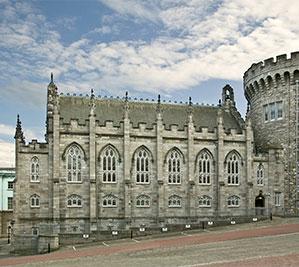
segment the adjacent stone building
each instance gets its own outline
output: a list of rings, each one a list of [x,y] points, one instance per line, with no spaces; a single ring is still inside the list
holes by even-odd
[[[244,75],[244,82],[245,96],[250,104],[251,110],[248,115],[251,119],[253,128],[256,151],[264,152],[268,152],[270,148],[282,149],[282,158],[285,172],[283,174],[283,190],[280,189],[281,185],[279,179],[281,174],[277,173],[273,173],[273,183],[274,197],[283,198],[284,202],[285,213],[290,215],[298,212],[299,204],[299,195],[298,197],[299,183],[298,176],[299,172],[298,168],[299,150],[299,119],[298,115],[299,109],[299,52],[294,52],[289,59],[284,55],[277,56],[275,61],[272,57],[266,60],[252,65]]]
[[[130,99],[127,94],[122,98],[96,97],[92,91],[90,96],[60,95],[51,75],[51,81],[48,86],[46,142],[40,143],[35,140],[25,143],[20,120],[18,116],[15,139],[16,141],[15,240],[24,240],[33,236],[43,237],[46,241],[58,236],[62,239],[74,235],[88,236],[107,231],[127,231],[134,228],[150,229],[170,227],[176,225],[198,225],[203,221],[227,218],[247,217],[272,213],[277,215],[296,214],[297,210],[295,204],[295,180],[289,175],[296,162],[286,154],[285,139],[280,139],[284,127],[288,124],[292,141],[295,126],[291,108],[287,101],[291,96],[279,92],[290,87],[294,89],[294,77],[289,78],[289,85],[275,83],[275,94],[270,82],[265,85],[264,91],[257,89],[256,83],[266,76],[268,65],[277,66],[282,61],[286,69],[290,66],[286,62],[293,62],[294,68],[298,67],[297,54],[292,54],[292,58],[279,57],[277,63],[254,64],[244,75],[245,94],[249,104],[245,122],[236,108],[233,89],[227,84],[222,90],[222,97],[217,106],[205,106],[192,103],[191,99],[186,103],[169,103],[161,100],[160,95],[156,101]],[[275,121],[265,121],[263,109],[272,108],[271,103],[275,103]],[[264,141],[271,140],[277,137],[279,141],[275,143]],[[289,73],[295,73],[292,68]]]

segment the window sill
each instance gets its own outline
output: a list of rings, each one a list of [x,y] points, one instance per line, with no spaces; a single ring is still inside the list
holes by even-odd
[[[30,208],[35,209],[39,209],[41,207],[39,206],[30,206]]]
[[[227,184],[227,186],[232,186],[232,187],[236,186],[240,186],[240,184]]]
[[[117,184],[117,181],[102,181],[102,184]]]
[[[40,183],[39,179],[38,181],[35,181],[31,180],[30,183],[40,184],[38,183]]]
[[[211,183],[198,183],[198,185],[203,186],[211,186]]]
[[[67,184],[81,184],[84,182],[82,181],[67,181]]]
[[[101,206],[104,208],[117,208],[117,206]]]
[[[82,206],[67,206],[67,208],[82,208]]]
[[[211,206],[197,206],[200,208],[211,208]]]
[[[239,205],[237,206],[228,206],[228,208],[239,208],[241,206]]]

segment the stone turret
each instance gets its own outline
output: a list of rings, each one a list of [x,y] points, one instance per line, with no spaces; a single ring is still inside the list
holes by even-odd
[[[296,183],[299,184],[299,180],[296,181],[296,170],[298,173],[298,163],[295,155],[298,151],[296,141],[296,116],[298,101],[296,82],[299,78],[299,52],[294,52],[289,59],[285,54],[276,57],[276,61],[272,58],[267,59],[262,62],[255,63],[244,73],[244,94],[250,105],[250,110],[247,115],[251,122],[254,134],[255,146],[257,152],[265,152],[274,149],[284,148],[285,154],[284,161],[286,173],[285,185],[288,190],[284,195],[285,213],[293,213],[296,206],[294,195],[296,191]]]

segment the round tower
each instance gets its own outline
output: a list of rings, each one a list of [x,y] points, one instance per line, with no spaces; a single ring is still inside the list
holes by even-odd
[[[277,59],[270,58],[258,63],[254,63],[245,73],[243,78],[244,82],[244,92],[250,106],[250,110],[247,115],[251,120],[254,133],[255,144],[257,151],[264,152],[269,151],[269,149],[282,149],[286,175],[285,184],[288,189],[290,197],[294,198],[296,180],[298,185],[298,177],[299,141],[299,115],[299,52],[294,52],[289,59],[286,54],[275,57]],[[289,207],[295,205],[294,201]]]
[[[250,105],[250,116],[255,134],[255,142],[258,149],[267,149],[270,147],[283,147],[291,143],[295,137],[296,105],[296,93],[297,89],[296,80],[299,80],[299,52],[293,52],[289,60],[285,54],[276,57],[276,61],[272,58],[267,59],[263,62],[255,63],[244,73],[244,86],[245,96]]]

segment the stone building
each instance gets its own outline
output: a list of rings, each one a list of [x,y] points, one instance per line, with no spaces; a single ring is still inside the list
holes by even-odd
[[[271,148],[281,149],[283,153],[284,173],[282,178],[279,173],[273,173],[273,183],[274,197],[281,195],[284,201],[285,214],[292,214],[296,213],[299,207],[299,195],[298,197],[299,183],[298,176],[299,172],[298,168],[299,152],[299,119],[298,115],[299,109],[299,52],[294,52],[289,59],[284,55],[277,56],[276,59],[270,58],[262,62],[254,64],[248,69],[244,75],[244,82],[245,96],[249,103],[251,108],[249,115],[252,122],[256,150],[260,152],[267,152]],[[280,189],[281,184],[280,177],[283,181],[283,189]]]
[[[159,96],[157,101],[139,101],[128,97],[118,98],[96,97],[92,91],[90,96],[60,95],[51,75],[47,99],[46,141],[42,144],[33,139],[30,143],[25,142],[19,117],[18,117],[15,137],[16,141],[15,240],[25,240],[33,235],[48,238],[60,236],[60,240],[75,235],[92,235],[111,230],[126,231],[135,228],[151,229],[181,225],[199,225],[202,221],[255,216],[257,212],[261,215],[267,215],[269,211],[276,215],[294,214],[296,210],[293,204],[295,196],[285,191],[291,179],[286,170],[286,152],[280,141],[274,144],[264,142],[268,135],[276,136],[275,129],[283,126],[276,126],[275,122],[265,122],[261,110],[265,106],[275,102],[277,123],[293,123],[289,117],[289,108],[285,94],[275,94],[270,85],[266,84],[265,92],[259,96],[255,81],[256,77],[266,79],[264,70],[269,64],[254,64],[244,75],[245,93],[250,105],[244,121],[236,108],[233,89],[227,84],[222,91],[222,98],[217,106],[205,106],[192,103],[191,99],[186,103],[169,103],[161,100]],[[275,82],[275,93],[285,89],[285,84],[278,86]],[[297,54],[292,54],[292,58],[282,62],[296,61]],[[293,89],[293,75],[290,83]],[[280,61],[270,66],[278,65]]]

